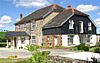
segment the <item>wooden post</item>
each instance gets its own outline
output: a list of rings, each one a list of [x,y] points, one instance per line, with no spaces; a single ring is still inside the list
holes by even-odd
[[[60,46],[62,46],[62,35],[60,35]]]
[[[54,35],[52,35],[52,47],[54,47]]]

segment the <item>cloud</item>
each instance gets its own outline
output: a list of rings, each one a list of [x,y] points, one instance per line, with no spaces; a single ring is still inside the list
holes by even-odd
[[[4,27],[4,25],[2,24],[0,24],[0,27]]]
[[[98,6],[88,5],[80,4],[82,5],[78,5],[77,8],[79,10],[83,12],[90,12],[91,11],[98,10],[100,8]]]
[[[100,12],[96,13],[99,15],[100,15]]]
[[[100,27],[100,18],[98,18],[94,20],[96,25],[98,26],[96,27]]]
[[[11,22],[11,17],[9,16],[4,15],[4,17],[3,15],[0,19],[0,23],[2,24],[9,23]]]
[[[49,0],[13,0],[13,1],[16,6],[16,7],[20,7],[19,6],[28,8],[29,7],[43,7],[50,4]]]

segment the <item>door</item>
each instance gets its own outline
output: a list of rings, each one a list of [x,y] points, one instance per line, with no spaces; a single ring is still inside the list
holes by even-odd
[[[54,46],[56,46],[58,41],[57,38],[57,36],[55,36],[54,39]]]
[[[15,36],[14,38],[14,47],[16,48],[17,47],[16,38]]]

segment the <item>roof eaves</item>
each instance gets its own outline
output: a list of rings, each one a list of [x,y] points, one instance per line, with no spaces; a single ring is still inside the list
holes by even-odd
[[[54,26],[48,27],[44,27],[44,29],[49,28],[59,27],[63,25],[67,20],[71,18],[74,14],[71,14],[65,21],[61,23],[61,25]]]
[[[44,18],[50,14],[52,12],[53,12],[54,9],[51,9],[50,11],[46,13],[43,17]]]
[[[95,26],[96,28],[97,26],[96,25],[90,16],[88,16],[88,17]]]
[[[72,14],[63,22],[62,22],[60,26],[61,26],[69,19],[74,15],[74,13]]]

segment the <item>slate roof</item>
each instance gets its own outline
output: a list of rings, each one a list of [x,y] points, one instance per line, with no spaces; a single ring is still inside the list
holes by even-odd
[[[22,31],[10,31],[6,32],[6,34],[7,37],[18,36],[29,36],[26,32]]]
[[[49,22],[45,25],[44,25],[43,29],[49,28],[56,27],[63,25],[67,20],[69,18],[75,14],[79,15],[88,16],[88,15],[75,9],[66,9],[64,10],[59,14],[55,17]]]
[[[44,18],[50,14],[52,12],[61,12],[64,8],[56,4],[57,5],[55,10],[53,7],[52,9],[53,5],[48,6],[35,11],[35,12],[32,13],[25,17],[21,20],[19,22],[15,23],[15,25],[23,23],[28,22],[31,20],[36,20]]]

